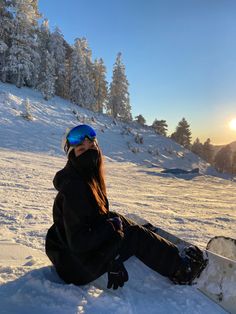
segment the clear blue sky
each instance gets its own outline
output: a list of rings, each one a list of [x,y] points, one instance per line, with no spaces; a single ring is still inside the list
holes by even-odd
[[[185,116],[191,127],[193,141],[198,136],[203,143],[209,136],[213,144],[225,144],[236,140],[236,130],[232,130],[228,127],[228,123],[231,119],[236,118],[236,0],[82,0],[39,0],[39,8],[44,17],[49,19],[51,29],[58,25],[68,43],[73,44],[75,37],[86,37],[93,52],[93,59],[102,57],[107,67],[107,76],[109,83],[112,75],[112,69],[117,53],[121,50],[126,68],[126,73],[130,86],[129,90],[133,117],[141,113],[146,119],[148,124],[152,123],[155,118],[167,120],[169,133],[172,133],[180,120]]]

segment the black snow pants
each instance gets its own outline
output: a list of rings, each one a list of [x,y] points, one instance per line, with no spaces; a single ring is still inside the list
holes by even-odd
[[[142,226],[137,224],[121,215],[114,213],[120,217],[123,223],[124,233],[124,238],[121,247],[119,251],[120,258],[124,261],[132,256],[136,256],[140,260],[146,265],[155,271],[166,277],[171,277],[175,271],[180,267],[181,261],[178,248],[172,243],[166,240],[160,236]]]
[[[176,270],[178,269],[181,262],[178,249],[175,245],[159,236],[151,231],[115,212],[110,212],[109,215],[110,218],[117,216],[121,218],[123,225],[124,238],[122,239],[120,247],[115,249],[112,259],[118,255],[120,255],[121,260],[125,261],[132,256],[135,256],[139,259],[146,265],[155,271],[166,277],[171,277]],[[79,258],[75,256],[67,249],[60,249],[57,245],[58,240],[55,233],[52,228],[50,228],[46,240],[46,252],[52,262],[55,266],[58,274],[66,283],[73,283],[76,285],[84,285],[96,279],[108,271],[108,268],[112,260],[104,259],[101,251],[99,255],[96,252],[95,256]],[[55,242],[54,237],[56,237]]]

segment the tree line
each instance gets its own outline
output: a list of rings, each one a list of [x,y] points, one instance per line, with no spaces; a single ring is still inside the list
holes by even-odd
[[[191,151],[198,155],[216,168],[218,172],[225,173],[236,174],[236,151],[233,151],[230,145],[226,145],[221,148],[216,152],[216,150],[211,143],[209,137],[203,145],[198,138],[194,141],[194,142],[191,147]]]
[[[95,112],[104,112],[116,118],[117,117],[127,121],[132,120],[131,109],[128,88],[129,84],[125,72],[125,67],[122,61],[121,53],[118,53],[114,64],[113,71],[112,80],[109,87],[106,78],[106,67],[102,58],[92,60],[92,52],[89,46],[86,38],[76,38],[73,45],[68,44],[58,26],[51,32],[49,28],[49,23],[47,19],[40,22],[42,16],[38,9],[38,0],[0,0],[0,81],[14,84],[19,88],[25,86],[39,90],[47,101],[56,95],[68,99],[74,103],[91,110]]]
[[[191,133],[190,126],[185,118],[182,118],[182,119],[178,124],[175,131],[170,136],[170,138],[186,148],[189,149],[191,148]],[[167,138],[168,125],[166,121],[167,120],[159,120],[155,119],[152,124],[151,126],[158,135],[166,136]],[[136,116],[135,118],[138,123],[144,126],[146,122],[145,118],[140,114],[140,115]]]
[[[182,119],[178,124],[175,130],[169,137],[170,138],[179,144],[190,150],[194,153],[213,166],[221,173],[226,172],[224,173],[236,174],[236,151],[232,151],[231,145],[224,146],[216,152],[216,150],[212,144],[210,138],[209,138],[202,144],[198,138],[191,144],[191,134],[190,126],[186,119],[182,117]],[[166,120],[158,120],[156,118],[152,124],[152,127],[158,135],[167,136],[168,126]],[[140,114],[141,115],[136,116],[136,120],[140,125],[145,125],[146,121],[144,117]]]

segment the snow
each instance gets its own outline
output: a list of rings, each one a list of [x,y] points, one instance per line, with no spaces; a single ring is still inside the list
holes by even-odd
[[[111,209],[134,218],[140,217],[160,226],[164,229],[200,246],[204,247],[210,238],[216,235],[235,237],[236,210],[236,184],[233,179],[220,175],[201,159],[169,139],[155,134],[150,128],[140,126],[136,123],[124,124],[102,114],[96,114],[56,97],[46,103],[38,92],[27,88],[18,89],[11,85],[0,83],[0,266],[0,313],[34,314],[48,313],[52,314],[93,313],[225,313],[221,308],[212,302],[193,287],[175,286],[167,279],[152,271],[134,257],[127,261],[126,265],[130,278],[125,287],[114,292],[106,289],[106,274],[88,285],[80,287],[64,284],[57,275],[44,253],[44,241],[46,232],[52,221],[52,205],[56,192],[51,184],[54,174],[65,165],[66,159],[61,149],[61,139],[67,127],[71,127],[81,122],[90,124],[97,130],[99,143],[106,157],[106,174],[108,195]],[[172,167],[189,170],[197,167],[201,170],[199,174],[174,175],[161,173],[161,170]],[[33,120],[29,121],[21,117],[25,110],[25,101],[28,97]],[[134,141],[137,133],[144,138],[144,144],[139,144]]]

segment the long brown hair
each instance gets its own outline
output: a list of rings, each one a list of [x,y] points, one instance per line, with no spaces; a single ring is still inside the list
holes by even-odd
[[[107,200],[106,195],[107,197],[105,180],[104,169],[104,162],[101,150],[98,148],[99,157],[98,158],[98,164],[97,168],[88,179],[88,184],[90,187],[93,195],[99,207],[99,210],[101,214],[106,214],[108,211],[107,204]]]

